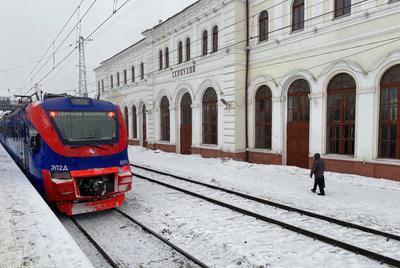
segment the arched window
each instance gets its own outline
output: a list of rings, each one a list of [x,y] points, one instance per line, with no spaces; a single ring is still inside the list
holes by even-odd
[[[328,86],[327,121],[327,153],[343,154],[348,155],[354,155],[354,145],[355,123],[355,110],[356,88],[355,80],[348,74],[344,73],[340,73],[331,80]]]
[[[335,0],[335,10],[334,14],[335,18],[338,17],[351,13],[351,0]]]
[[[124,115],[125,123],[127,130],[127,134],[129,138],[129,120],[128,122],[129,118],[128,107],[125,107],[124,110]]]
[[[191,127],[192,117],[192,107],[191,109],[192,102],[190,94],[187,92],[182,96],[181,103],[181,125],[190,125]]]
[[[204,32],[203,30],[202,39],[202,55],[206,55],[208,52],[208,33],[206,29]]]
[[[186,61],[189,61],[191,57],[190,42],[190,38],[187,38],[186,41]]]
[[[133,65],[131,68],[131,81],[134,82],[135,82],[135,68]]]
[[[288,91],[288,122],[309,122],[309,101],[308,96],[309,92],[310,94],[309,85],[307,81],[303,79],[298,79],[291,84]]]
[[[110,75],[110,87],[112,90],[113,86],[113,75]]]
[[[132,132],[133,130],[132,137],[135,139],[137,139],[137,112],[136,107],[134,104],[132,107]]]
[[[212,52],[217,52],[218,50],[218,26],[214,26],[212,30]]]
[[[127,82],[127,71],[128,70],[124,69],[124,83],[126,86]]]
[[[218,107],[217,103],[218,101],[216,91],[212,88],[208,88],[205,92],[203,97],[202,106],[202,118],[203,144],[213,144],[217,145],[218,139],[217,141],[218,129]]]
[[[140,65],[141,76],[141,80],[145,79],[144,78],[144,64],[143,61]]]
[[[162,70],[163,66],[163,54],[162,50],[159,50],[159,70]]]
[[[165,50],[165,67],[168,68],[169,66],[169,50],[168,46]]]
[[[292,31],[296,31],[304,28],[304,0],[296,0],[293,2],[292,13]]]
[[[261,12],[259,18],[259,40],[260,42],[266,40],[268,40],[268,12],[264,10],[264,11]]]
[[[387,71],[386,71],[381,80],[380,85],[380,105],[379,128],[379,157],[385,158],[400,159],[400,64],[392,67]]]
[[[119,88],[120,84],[120,74],[118,71],[117,76],[117,85]]]
[[[161,119],[161,140],[165,141],[169,141],[170,139],[170,124],[169,102],[167,97],[165,96],[164,96],[161,101],[160,107]]]
[[[179,41],[178,44],[178,64],[182,63],[183,61],[183,48],[182,41]]]
[[[272,95],[271,91],[268,86],[262,85],[257,91],[255,98],[256,105],[255,110],[255,148],[271,149],[271,138],[272,116],[272,101],[271,99]]]

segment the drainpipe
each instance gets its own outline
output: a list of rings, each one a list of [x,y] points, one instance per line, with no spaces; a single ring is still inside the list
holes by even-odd
[[[247,162],[249,161],[248,142],[248,90],[249,70],[249,57],[250,53],[249,40],[250,40],[249,35],[249,0],[246,0],[246,61],[245,82],[245,161]]]

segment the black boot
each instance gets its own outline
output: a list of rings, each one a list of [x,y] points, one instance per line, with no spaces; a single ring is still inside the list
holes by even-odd
[[[315,193],[316,191],[316,189],[311,189],[311,191]]]
[[[318,195],[323,196],[325,196],[325,193],[318,193]]]

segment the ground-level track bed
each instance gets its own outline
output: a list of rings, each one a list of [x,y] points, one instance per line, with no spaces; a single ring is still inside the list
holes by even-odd
[[[111,209],[113,210],[98,213],[94,215],[79,215],[70,218],[72,223],[86,238],[101,255],[107,263],[107,266],[114,268],[119,267],[209,267],[176,245],[167,240],[128,214],[118,209]],[[106,267],[103,263],[102,267]]]
[[[349,251],[395,267],[400,267],[400,237],[394,234],[384,232],[337,219],[266,200],[216,186],[196,181],[150,168],[132,164],[130,165],[135,167],[134,176],[184,193],[232,210],[259,220],[277,225],[289,230]]]

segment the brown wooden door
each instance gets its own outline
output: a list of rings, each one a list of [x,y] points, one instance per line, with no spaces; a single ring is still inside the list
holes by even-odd
[[[146,116],[146,109],[145,105],[143,105],[142,114],[142,131],[143,143],[143,147],[147,147],[147,133]]]
[[[191,98],[189,93],[185,93],[182,98],[181,101],[181,107],[180,112],[181,116],[180,135],[180,146],[181,154],[191,154],[192,138],[192,112],[191,105],[192,103]]]
[[[304,80],[300,79],[293,82],[289,89],[288,96],[287,144],[287,165],[298,166],[298,167],[309,168],[309,98],[308,100],[309,88],[308,83]]]
[[[294,123],[288,122],[287,129],[287,165],[296,166],[305,168],[309,168],[309,161],[308,157],[309,153],[309,126],[308,122],[306,123]]]

